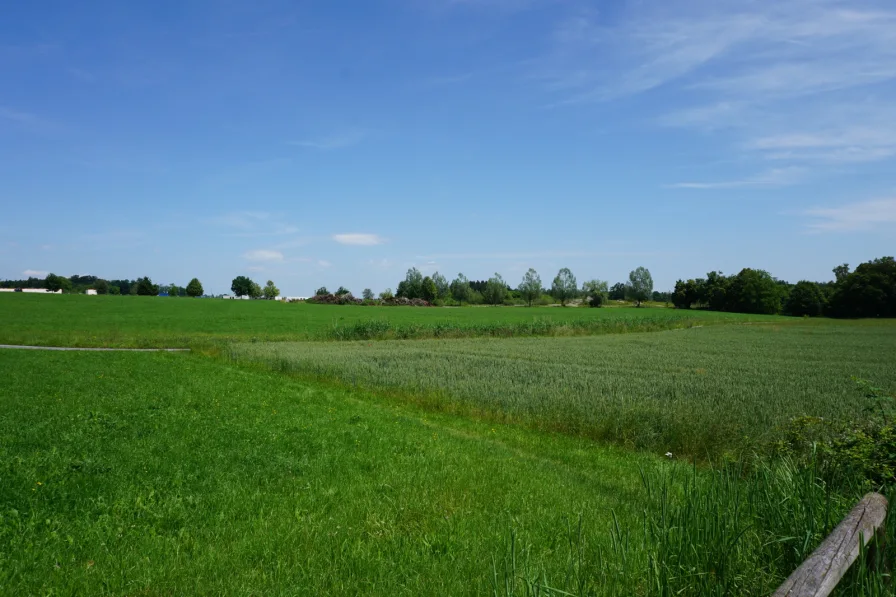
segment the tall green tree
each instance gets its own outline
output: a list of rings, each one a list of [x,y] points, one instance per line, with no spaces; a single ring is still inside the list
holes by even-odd
[[[465,275],[460,272],[457,277],[452,282],[450,286],[451,297],[459,303],[470,302],[472,297],[472,290],[469,281]]]
[[[94,288],[99,295],[105,295],[109,293],[109,282],[103,279],[98,279],[94,284]]]
[[[400,282],[397,289],[396,296],[411,299],[418,298],[422,298],[422,291],[423,275],[416,267],[412,267],[407,271],[405,280]]]
[[[268,300],[272,300],[280,295],[280,291],[274,284],[273,280],[268,280],[265,286],[262,291],[264,298]]]
[[[611,300],[625,300],[626,296],[626,284],[620,282],[613,285],[610,289],[607,297]]]
[[[250,299],[257,299],[262,297],[263,293],[262,288],[255,282],[253,281],[250,283],[248,295]]]
[[[804,316],[817,317],[822,315],[826,306],[827,298],[821,287],[817,283],[809,281],[799,281],[791,290],[784,305],[784,311],[786,314],[799,317]]]
[[[438,289],[433,279],[428,276],[423,278],[421,286],[420,298],[430,302],[434,301],[438,295]]]
[[[151,279],[147,276],[137,280],[136,288],[137,288],[136,294],[143,296],[157,296],[159,293],[159,286],[152,283]]]
[[[501,275],[495,272],[495,275],[487,281],[483,294],[483,299],[487,304],[494,305],[504,304],[503,303],[507,296],[508,288]]]
[[[860,264],[855,271],[842,276],[836,284],[830,303],[831,316],[840,317],[896,317],[896,261],[891,255]]]
[[[319,287],[315,292],[315,296],[324,296],[329,294],[328,288],[324,287]]]
[[[636,306],[640,307],[642,302],[649,299],[653,290],[653,281],[649,270],[643,267],[639,267],[629,273],[629,281],[626,285],[627,293],[627,297],[636,302]]]
[[[189,283],[186,288],[186,292],[188,296],[193,297],[197,297],[202,296],[204,292],[203,287],[201,283],[198,279],[194,277]]]
[[[65,278],[57,275],[53,273],[49,273],[45,279],[45,286],[48,291],[55,292],[62,290],[64,285],[63,281]]]
[[[336,296],[352,295],[351,291],[344,287],[345,286],[340,286],[335,293]]]
[[[450,286],[447,280],[443,275],[438,272],[435,272],[432,277],[432,279],[437,289],[437,298],[443,299],[448,297],[450,293]]]
[[[536,270],[530,267],[525,274],[518,288],[520,295],[526,302],[530,308],[534,301],[540,298],[543,291],[542,281]]]
[[[251,279],[246,276],[238,276],[232,280],[231,290],[236,297],[249,296],[251,287],[253,283]]]
[[[369,288],[365,288],[362,292],[362,298],[365,300],[372,300],[374,299],[374,295],[373,291]]]
[[[551,295],[563,305],[564,307],[568,301],[576,296],[578,287],[576,279],[569,268],[561,268],[554,279],[551,288]]]
[[[596,279],[592,279],[583,283],[582,291],[588,302],[591,307],[601,307],[606,301],[609,290],[608,287],[608,282]]]
[[[744,268],[735,276],[731,280],[727,291],[728,303],[726,310],[743,313],[768,314],[778,314],[781,310],[783,289],[767,271],[748,268]]]

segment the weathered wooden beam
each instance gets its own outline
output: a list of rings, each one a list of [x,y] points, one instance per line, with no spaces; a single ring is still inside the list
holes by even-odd
[[[777,590],[772,597],[827,597],[860,554],[862,546],[867,545],[884,524],[888,505],[886,498],[879,493],[869,493],[864,497],[810,556]]]

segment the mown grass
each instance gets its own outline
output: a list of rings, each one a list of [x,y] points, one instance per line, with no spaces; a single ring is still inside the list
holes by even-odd
[[[438,409],[449,409],[581,435],[634,448],[714,459],[727,453],[755,449],[774,436],[776,426],[800,415],[849,419],[863,416],[868,401],[856,390],[852,376],[873,381],[882,388],[896,388],[896,322],[826,322],[797,323],[785,326],[764,325],[708,327],[664,332],[593,337],[451,340],[392,342],[238,344],[229,350],[235,360],[263,363],[276,370],[303,376],[399,393],[403,399]]]
[[[541,335],[565,335],[653,329],[665,329],[718,322],[789,321],[785,318],[653,308],[620,308],[598,309],[546,307],[474,307],[452,308],[376,307],[295,304],[267,301],[242,301],[156,297],[56,295],[50,296],[2,293],[0,297],[0,344],[17,344],[94,347],[186,347],[212,344],[220,346],[230,342],[349,339]]]

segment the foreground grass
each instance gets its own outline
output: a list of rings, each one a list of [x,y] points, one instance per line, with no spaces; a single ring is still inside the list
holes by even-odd
[[[640,466],[653,467],[653,460],[577,440],[387,406],[361,394],[301,383],[278,374],[247,370],[195,356],[163,354],[30,353],[4,350],[0,355],[4,384],[0,394],[0,572],[0,594],[481,594],[493,588],[493,558],[503,562],[512,529],[531,566],[559,579],[568,574],[571,541],[580,515],[589,549],[612,552],[611,526],[614,514],[625,527],[639,525]],[[590,575],[610,593],[621,584],[638,583],[625,566],[646,568],[643,552],[634,552],[624,561],[590,559]]]
[[[896,388],[896,322],[796,322],[790,325],[721,326],[655,333],[573,338],[442,340],[394,342],[240,344],[230,349],[233,359],[263,363],[274,369],[316,379],[326,379],[400,393],[400,398],[432,407],[524,422],[539,427],[613,442],[634,448],[714,459],[729,451],[753,449],[774,435],[775,426],[801,415],[853,419],[863,417],[868,403],[855,389],[854,375],[886,388]]]
[[[705,471],[599,446],[584,440],[395,406],[377,395],[300,382],[285,376],[189,355],[157,354],[0,352],[0,369],[6,381],[0,399],[0,595],[374,594],[529,595],[766,595],[797,566],[860,496],[862,491],[832,492],[812,469],[783,463],[763,465],[747,476],[737,470]],[[846,578],[841,595],[893,595],[885,574],[864,574],[859,566]]]
[[[182,347],[232,342],[338,339],[405,338],[457,336],[567,335],[674,328],[722,322],[789,320],[785,318],[653,308],[622,308],[599,309],[542,307],[475,307],[451,308],[375,307],[290,304],[268,301],[242,301],[154,297],[57,295],[37,295],[2,293],[0,297],[0,343],[53,346],[110,347]]]

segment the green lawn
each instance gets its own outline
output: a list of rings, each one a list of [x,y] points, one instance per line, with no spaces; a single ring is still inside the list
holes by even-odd
[[[309,385],[278,374],[247,370],[203,357],[179,354],[1,352],[0,431],[0,595],[334,594],[475,595],[492,590],[494,558],[502,567],[512,529],[534,570],[542,568],[553,578],[564,578],[570,558],[570,536],[582,514],[590,561],[588,574],[619,589],[600,572],[594,549],[610,549],[613,512],[623,524],[640,525],[641,467],[656,467],[655,460],[578,440],[390,406],[369,395]],[[632,552],[628,566],[644,568],[643,552]]]
[[[338,306],[256,301],[154,297],[62,295],[37,295],[2,293],[0,297],[0,343],[92,347],[180,347],[236,341],[280,341],[336,338],[345,333],[350,338],[373,334],[420,336],[456,332],[462,335],[504,335],[530,331],[550,333],[566,324],[581,327],[571,332],[592,333],[680,327],[718,322],[775,320],[789,321],[785,318],[654,308],[616,308],[496,307],[432,308]]]
[[[231,349],[232,358],[264,363],[277,370],[401,393],[403,399],[438,408],[521,421],[546,429],[557,429],[655,452],[717,457],[727,450],[752,449],[774,435],[774,426],[805,415],[833,418],[862,418],[869,403],[857,389],[852,376],[867,380],[891,392],[896,388],[896,321],[856,322],[790,320],[790,325],[728,325],[660,332],[565,338],[547,338],[392,341],[383,342],[238,344]]]

